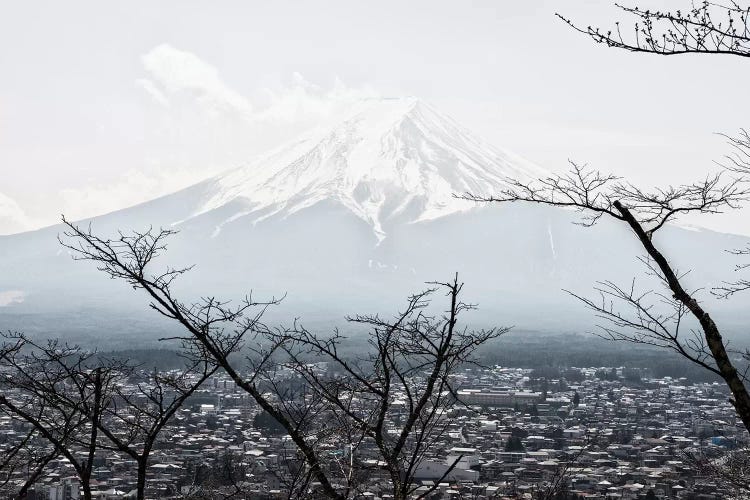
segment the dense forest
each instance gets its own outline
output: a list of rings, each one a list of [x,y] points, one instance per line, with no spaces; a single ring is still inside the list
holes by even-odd
[[[501,366],[534,369],[549,374],[550,379],[570,367],[621,367],[645,369],[643,373],[653,377],[684,377],[690,382],[709,382],[720,381],[717,376],[685,360],[678,355],[642,345],[633,345],[607,341],[592,335],[574,334],[552,334],[523,332],[510,334],[495,340],[489,345],[483,347],[478,353],[480,363],[487,366]],[[165,349],[134,349],[103,351],[99,355],[111,358],[127,359],[146,368],[173,369],[181,366],[184,362],[177,350]],[[352,357],[368,348],[365,338],[354,338],[348,340],[346,344],[348,356]]]

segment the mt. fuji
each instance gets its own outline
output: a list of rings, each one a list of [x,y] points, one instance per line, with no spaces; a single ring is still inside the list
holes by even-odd
[[[503,186],[505,178],[536,178],[543,174],[542,170],[516,156],[488,145],[417,98],[363,100],[334,121],[333,125],[319,127],[295,141],[264,156],[253,163],[207,181],[201,204],[193,216],[212,211],[236,200],[243,208],[216,227],[217,233],[223,224],[247,216],[254,222],[276,215],[287,216],[325,200],[338,202],[369,225],[379,239],[385,238],[389,223],[425,221],[470,209],[474,204],[456,199],[453,194],[466,192],[488,194]]]
[[[417,98],[364,100],[296,140],[242,166],[172,194],[87,221],[99,235],[154,226],[178,230],[161,262],[174,267],[196,264],[196,268],[179,282],[177,291],[187,300],[204,295],[235,299],[252,290],[257,297],[288,294],[275,314],[284,321],[297,316],[308,322],[338,323],[344,315],[361,312],[395,313],[407,294],[424,289],[425,282],[450,279],[456,271],[466,284],[465,299],[481,307],[471,318],[482,324],[516,325],[524,329],[586,330],[592,328],[593,318],[561,288],[586,295],[597,280],[611,280],[628,287],[634,276],[643,276],[639,246],[626,228],[603,219],[593,228],[577,227],[578,214],[567,210],[523,204],[482,206],[454,198],[453,193],[495,194],[509,178],[528,179],[547,175],[545,171],[514,155],[489,145]],[[65,332],[100,336],[102,327],[113,333],[124,326],[153,341],[155,320],[144,308],[145,299],[122,284],[105,279],[90,263],[73,261],[57,242],[60,225],[40,230],[0,238],[0,293],[17,297],[0,308],[2,328],[43,331],[38,318],[57,317]],[[745,247],[749,238],[706,231],[666,227],[655,238],[681,271],[694,270],[685,278],[690,288],[708,288],[732,277],[735,259],[724,250]],[[748,314],[730,301],[715,305],[728,330]],[[654,284],[643,277],[645,288]]]

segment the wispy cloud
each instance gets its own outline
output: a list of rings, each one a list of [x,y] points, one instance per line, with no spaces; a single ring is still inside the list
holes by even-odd
[[[27,295],[25,292],[18,290],[8,290],[4,291],[0,291],[0,307],[7,307],[14,304],[18,304],[22,303]]]
[[[267,88],[263,89],[269,98],[270,104],[253,115],[253,120],[261,122],[294,122],[323,119],[341,111],[353,103],[362,99],[380,97],[379,93],[373,88],[368,86],[360,87],[349,87],[337,77],[332,87],[326,88],[308,81],[299,73],[295,72],[292,76],[291,84],[275,89]]]
[[[253,104],[248,97],[222,80],[216,68],[192,53],[177,49],[167,44],[161,44],[144,55],[141,60],[149,78],[136,79],[136,83],[160,106],[169,107],[174,99],[184,101],[186,96],[211,114],[231,114],[239,117],[250,124],[297,123],[324,118],[360,99],[378,97],[379,93],[370,87],[350,87],[336,77],[332,86],[326,87],[311,82],[298,72],[293,73],[289,82],[276,88],[264,88],[260,90],[266,96],[265,103]]]
[[[379,97],[378,93],[370,87],[350,87],[336,77],[329,86],[312,83],[299,73],[293,73],[276,86],[240,91],[225,81],[216,67],[192,53],[166,44],[160,44],[141,56],[143,73],[133,82],[155,106],[147,108],[149,129],[144,132],[151,142],[144,150],[143,161],[111,181],[99,181],[60,189],[61,206],[56,210],[75,220],[99,215],[138,204],[181,189],[225,170],[251,161],[254,156],[287,141],[307,129],[317,125],[361,99]],[[17,204],[4,200],[0,194],[0,234],[32,229],[34,225]],[[47,224],[58,221],[56,215]]]
[[[143,65],[155,84],[148,80],[140,79],[139,84],[157,100],[164,105],[165,99],[162,89],[168,93],[187,93],[202,105],[213,112],[233,111],[245,114],[252,114],[252,106],[247,98],[224,83],[220,77],[215,67],[191,53],[177,49],[167,44],[161,44],[142,56]]]

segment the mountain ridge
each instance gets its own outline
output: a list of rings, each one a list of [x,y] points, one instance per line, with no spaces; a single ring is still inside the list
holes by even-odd
[[[505,185],[505,177],[528,179],[544,174],[543,170],[513,154],[491,146],[417,98],[362,100],[334,125],[319,127],[290,144],[265,155],[249,165],[234,169],[204,181],[206,188],[203,205],[191,217],[219,208],[232,201],[241,201],[246,207],[225,221],[229,222],[241,217],[250,217],[256,222],[278,213],[292,214],[327,198],[339,202],[371,226],[379,240],[385,237],[389,221],[404,218],[409,222],[434,219],[448,214],[471,209],[476,204],[455,198],[453,194],[469,191],[487,195]]]
[[[169,251],[153,265],[177,268],[197,264],[195,269],[175,286],[186,302],[201,296],[241,297],[252,290],[262,297],[289,295],[275,314],[281,319],[298,317],[329,321],[357,312],[394,313],[407,295],[423,289],[426,282],[449,279],[457,272],[467,284],[467,301],[481,305],[472,315],[484,324],[514,324],[522,328],[577,331],[591,328],[593,319],[560,289],[587,294],[598,280],[608,280],[625,285],[642,274],[639,246],[626,227],[604,218],[590,229],[574,225],[581,215],[571,210],[528,204],[472,204],[453,198],[453,193],[482,188],[481,195],[502,188],[506,177],[546,175],[542,169],[487,144],[417,100],[364,103],[345,117],[263,157],[257,161],[160,198],[85,221],[99,236],[116,236],[119,230],[169,227],[180,230],[169,242]],[[56,240],[63,228],[59,225],[29,233],[0,237],[0,294],[13,292],[0,314],[5,327],[24,329],[12,322],[26,314],[57,314],[84,332],[99,327],[118,331],[113,319],[142,313],[145,298],[123,284],[105,279],[90,263],[73,261]],[[724,250],[750,245],[747,237],[668,226],[654,237],[680,271],[695,270],[685,277],[686,287],[706,289],[733,278],[734,258]],[[748,313],[730,301],[711,303],[718,320],[740,324]],[[93,303],[96,317],[70,312],[84,310]],[[647,276],[640,283],[650,290],[659,284]],[[107,317],[107,308],[120,311]]]

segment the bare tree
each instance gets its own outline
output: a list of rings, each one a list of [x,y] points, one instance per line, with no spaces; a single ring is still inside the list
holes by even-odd
[[[137,471],[136,498],[145,499],[146,474],[149,457],[161,432],[185,402],[219,367],[206,359],[188,360],[184,369],[167,372],[139,370],[126,360],[108,359],[97,354],[53,341],[41,344],[21,334],[8,334],[0,361],[10,371],[2,382],[8,394],[0,396],[0,410],[31,425],[29,439],[34,435],[42,437],[52,445],[45,455],[33,457],[37,466],[29,474],[29,479],[21,492],[25,493],[50,461],[60,455],[70,460],[79,477],[85,497],[90,494],[90,483],[96,451],[122,451],[135,462]],[[23,449],[20,442],[6,460]],[[77,459],[80,449],[86,452],[85,459]]]
[[[719,457],[708,457],[701,453],[684,453],[684,459],[698,474],[715,479],[727,490],[732,493],[734,498],[746,498],[750,493],[750,450],[745,448],[732,450]]]
[[[319,336],[300,326],[272,329],[261,323],[262,315],[276,300],[256,302],[249,298],[235,306],[209,296],[189,305],[182,302],[172,294],[172,283],[189,268],[154,271],[153,260],[165,250],[165,241],[173,232],[163,230],[120,234],[114,239],[103,238],[64,220],[68,228],[63,244],[74,252],[76,258],[93,261],[105,273],[147,293],[153,309],[181,325],[187,334],[180,339],[186,352],[198,359],[207,357],[222,368],[240,388],[252,396],[262,409],[282,425],[296,447],[301,466],[291,475],[296,489],[290,496],[307,497],[313,487],[317,495],[337,499],[351,498],[358,493],[359,480],[369,466],[357,460],[356,451],[366,440],[374,441],[380,459],[371,467],[387,469],[395,498],[404,499],[414,493],[413,479],[419,465],[438,441],[446,428],[446,412],[455,402],[451,378],[457,368],[472,361],[472,355],[479,346],[502,333],[505,329],[472,332],[458,326],[458,316],[473,307],[458,300],[462,285],[457,281],[434,284],[435,288],[411,298],[404,312],[393,320],[384,320],[375,315],[350,317],[350,322],[372,328],[371,352],[362,358],[347,361],[338,351],[345,339],[337,332],[327,337]],[[439,289],[446,290],[449,300],[445,313],[437,316],[426,314],[429,298]],[[395,398],[404,398],[407,406],[394,436],[388,432],[396,407]],[[337,377],[320,373],[307,361],[308,356],[327,362],[342,374]],[[331,443],[343,436],[349,448],[345,456],[329,452]],[[279,374],[289,370],[302,377],[304,383],[296,386],[286,382]],[[245,349],[247,365],[241,370],[233,355]]]
[[[634,286],[625,287],[609,282],[600,282],[596,300],[575,295],[606,321],[601,331],[606,338],[648,344],[673,350],[693,362],[717,374],[724,380],[732,394],[732,402],[746,429],[750,430],[750,398],[743,375],[734,365],[720,330],[709,312],[698,300],[696,291],[687,289],[683,284],[684,277],[661,251],[654,237],[659,230],[679,216],[691,213],[718,213],[724,210],[737,208],[750,197],[750,190],[745,177],[721,172],[694,183],[646,191],[616,177],[573,164],[570,173],[529,181],[508,179],[508,187],[495,195],[488,197],[464,194],[463,198],[474,201],[503,203],[528,202],[580,210],[583,215],[582,225],[591,226],[604,217],[626,225],[645,251],[646,257],[642,259],[649,271],[663,282],[665,292],[656,294],[652,291],[638,292]],[[699,331],[684,333],[683,321],[689,314],[699,325]],[[654,298],[663,304],[654,303]]]
[[[744,129],[737,137],[727,137],[733,148],[721,173],[707,176],[705,181],[647,192],[617,178],[575,165],[569,175],[555,176],[529,183],[511,180],[509,188],[497,196],[484,198],[466,195],[469,200],[505,202],[524,201],[578,209],[585,213],[584,225],[591,225],[604,215],[628,225],[648,256],[643,260],[650,272],[660,278],[665,285],[666,293],[658,293],[651,290],[637,291],[635,285],[621,286],[611,282],[601,282],[597,288],[599,298],[589,299],[573,294],[610,324],[602,328],[604,336],[612,339],[649,344],[670,349],[723,378],[733,395],[732,401],[746,428],[750,430],[750,402],[745,384],[745,374],[740,374],[729,358],[729,352],[718,327],[709,313],[697,300],[697,291],[684,289],[682,276],[657,247],[652,238],[655,232],[676,217],[689,213],[715,213],[739,207],[748,197],[747,183],[750,178],[750,137]],[[619,22],[610,30],[589,26],[584,29],[560,13],[556,15],[574,29],[591,37],[595,42],[630,51],[660,55],[699,54],[721,54],[750,57],[750,8],[733,0],[725,4],[704,1],[689,4],[685,10],[665,11],[616,5],[620,10],[636,19],[633,29],[623,32]],[[719,286],[711,292],[725,298],[750,288],[749,280],[742,279]],[[700,330],[688,329],[682,320],[691,315],[700,324]],[[733,250],[736,255],[749,255],[750,249]],[[739,264],[737,270],[747,269],[747,265]],[[626,314],[615,306],[625,306]]]
[[[103,409],[103,417],[100,421],[100,430],[109,443],[99,445],[104,449],[109,449],[122,452],[135,461],[137,470],[136,499],[141,500],[145,498],[147,469],[149,459],[158,438],[177,412],[204,382],[218,370],[218,366],[205,358],[198,360],[190,360],[184,368],[167,372],[155,369],[151,371],[133,370],[128,373],[128,377],[115,387],[110,404]]]
[[[42,476],[48,464],[60,456],[59,450],[50,444],[46,447],[30,446],[24,450],[25,452],[21,462],[23,466],[18,472],[22,472],[23,481],[14,496],[14,498],[21,499],[25,499],[32,488]],[[14,470],[12,465],[6,469],[8,462],[4,460],[0,466],[0,470]],[[17,454],[14,458],[18,458]]]
[[[597,43],[634,52],[662,55],[694,54],[721,54],[745,57],[750,57],[750,6],[744,6],[733,0],[723,4],[705,1],[687,3],[685,10],[663,11],[656,9],[646,9],[615,4],[621,11],[634,18],[635,22],[633,28],[623,29],[618,21],[611,30],[589,26],[584,28],[560,13],[556,15],[577,31],[588,35]]]
[[[750,6],[733,0],[723,4],[705,0],[690,3],[687,8],[673,11],[662,11],[658,9],[645,9],[615,4],[621,11],[636,19],[634,27],[623,34],[619,21],[615,25],[615,30],[589,26],[584,28],[562,14],[555,14],[574,29],[589,36],[597,43],[634,52],[662,55],[701,54],[720,54],[750,57]],[[736,137],[727,137],[735,149],[728,157],[728,169],[746,176],[750,173],[750,136],[744,128]],[[726,298],[736,293],[750,289],[750,279],[742,279],[727,283],[713,290],[716,295]],[[734,254],[742,256],[750,255],[750,248],[732,250]],[[737,264],[737,271],[749,269],[749,264]]]
[[[291,330],[281,332],[281,337],[275,339],[290,359],[289,367],[305,380],[319,398],[359,433],[354,443],[361,443],[364,438],[374,441],[390,479],[394,499],[410,499],[417,489],[414,479],[420,465],[437,446],[447,429],[449,411],[458,403],[451,378],[459,368],[473,362],[473,354],[478,347],[508,330],[502,329],[471,331],[457,325],[459,316],[474,307],[459,300],[462,286],[457,277],[452,282],[432,283],[434,287],[409,298],[405,310],[393,319],[384,319],[376,315],[350,317],[349,322],[371,328],[370,352],[354,359],[347,359],[338,352],[345,338],[337,332],[332,336],[322,337],[299,326]],[[446,293],[448,303],[443,313],[434,315],[427,312],[432,296],[442,290]],[[305,361],[309,356],[328,362],[335,375],[322,374]],[[460,456],[446,471],[443,477],[447,477],[459,461]],[[431,494],[434,488],[419,495],[422,499]],[[402,399],[406,404],[397,404],[396,399]],[[393,422],[401,422],[394,429]]]
[[[25,498],[28,490],[41,475],[46,465],[60,454],[53,445],[51,453],[44,448],[43,456],[39,457],[39,447],[35,446],[38,433],[37,428],[26,423],[25,431],[20,438],[14,441],[9,440],[4,442],[0,446],[0,452],[3,457],[0,461],[0,493],[17,498]],[[0,346],[0,359],[20,349],[22,345],[19,341]],[[0,413],[9,416],[12,420],[17,421],[17,417],[0,404]],[[21,487],[17,488],[19,477],[25,475],[26,479],[20,483]],[[9,377],[7,373],[3,377]],[[7,390],[7,385],[3,388]]]
[[[88,500],[92,498],[90,482],[95,456],[99,446],[98,439],[99,423],[112,393],[111,389],[120,371],[115,364],[107,368],[91,367],[92,353],[54,341],[38,343],[21,334],[10,333],[5,335],[6,341],[2,349],[2,363],[6,375],[2,380],[3,392],[0,396],[0,407],[8,414],[29,424],[41,438],[49,442],[53,450],[40,461],[37,469],[30,474],[30,479],[39,477],[45,465],[58,454],[69,460],[79,478],[84,498]]]
[[[624,13],[635,19],[633,28],[624,31],[618,21],[613,29],[588,26],[584,28],[562,14],[555,14],[574,29],[589,36],[597,43],[634,52],[661,55],[704,54],[720,54],[744,57],[750,57],[750,5],[744,5],[734,0],[724,3],[704,1],[687,3],[686,8],[672,11],[664,11],[657,9],[646,9],[615,4]],[[727,137],[734,149],[727,157],[727,169],[746,177],[750,174],[750,136],[744,128],[736,137]],[[716,288],[713,292],[718,296],[726,298],[750,288],[750,279],[739,279]],[[750,255],[750,248],[732,250],[734,254],[741,256]],[[750,264],[737,264],[737,271],[750,269]]]
[[[3,457],[0,461],[0,495],[21,499],[26,498],[29,491],[42,476],[47,465],[61,455],[59,449],[39,436],[37,428],[26,423],[24,432],[18,440],[3,443],[0,447],[0,452]],[[18,417],[4,406],[0,406],[0,412],[18,423]]]

